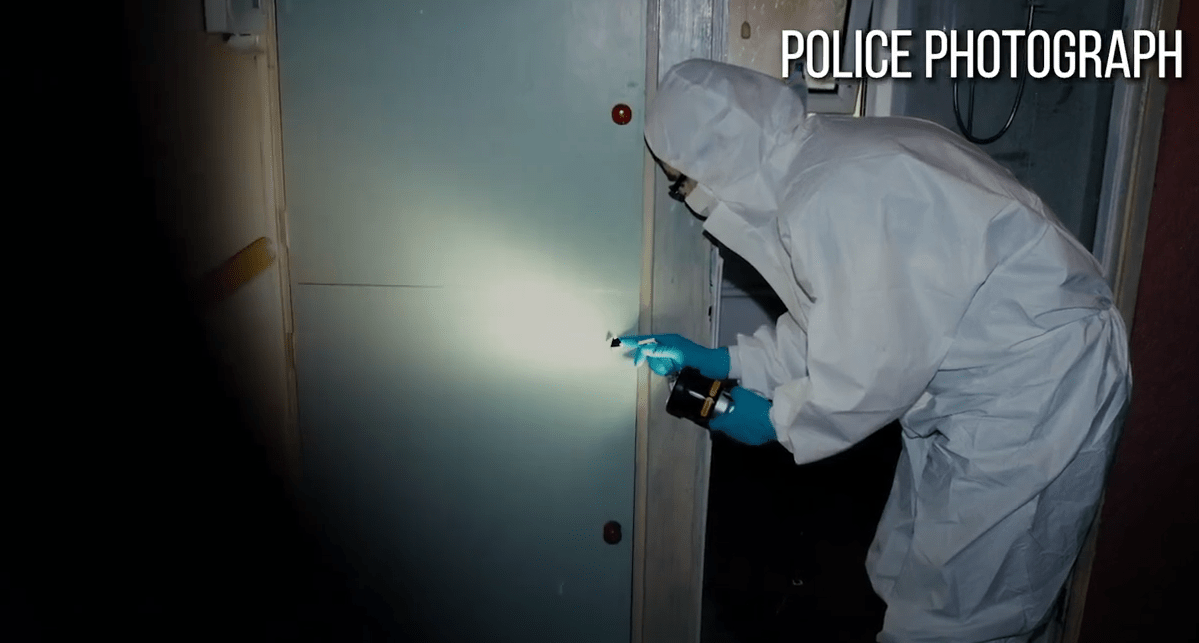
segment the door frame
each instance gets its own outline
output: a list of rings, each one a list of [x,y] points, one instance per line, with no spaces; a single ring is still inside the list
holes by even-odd
[[[638,396],[633,565],[632,641],[700,641],[701,611],[711,437],[705,430],[664,412],[670,384],[641,368],[638,383]],[[647,149],[644,158],[644,223],[640,333],[670,332],[683,334],[702,344],[713,345],[719,300],[720,266],[715,249],[703,235],[702,223],[667,196],[661,175]],[[652,101],[661,73],[677,63],[692,58],[725,59],[727,32],[727,0],[646,0],[646,105]]]
[[[276,255],[279,271],[284,344],[285,382],[283,457],[288,471],[289,492],[296,494],[301,480],[302,442],[298,419],[298,387],[295,366],[295,346],[294,323],[291,288],[289,220],[286,200],[279,65],[276,23],[277,10],[276,1],[263,2],[264,21],[259,44],[260,50],[255,56],[259,71],[263,95],[265,140],[261,142],[261,152],[264,169],[266,208],[275,222]]]
[[[1094,252],[1112,286],[1114,300],[1131,335],[1155,177],[1167,86],[1167,81],[1157,77],[1157,62],[1154,58],[1140,81],[1124,79],[1115,82],[1094,248]],[[1087,593],[1094,563],[1104,499],[1100,499],[1099,512],[1091,526],[1066,588],[1061,643],[1076,643],[1080,640]],[[1177,25],[1180,0],[1127,0],[1123,28],[1174,31]]]

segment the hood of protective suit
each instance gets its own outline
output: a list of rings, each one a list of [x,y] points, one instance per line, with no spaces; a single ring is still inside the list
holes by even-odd
[[[1099,266],[1042,202],[983,152],[935,123],[907,118],[861,118],[807,113],[806,91],[754,70],[698,58],[680,63],[665,73],[646,114],[645,139],[653,154],[707,189],[716,201],[706,214],[704,229],[758,270],[805,330],[816,300],[845,290],[891,288],[904,273],[939,281],[944,266],[960,264],[959,283],[934,286],[964,297],[981,283],[998,258],[979,245],[968,249],[960,240],[1020,245],[1051,229],[1070,247],[1062,258],[1092,276]]]
[[[797,153],[807,115],[803,94],[773,78],[745,68],[704,60],[691,60],[676,65],[664,75],[653,103],[647,111],[645,131],[647,143],[656,156],[712,192],[715,198],[726,205],[747,212],[772,212],[778,205],[774,197],[782,187],[783,172]]]
[[[813,118],[806,111],[806,89],[790,87],[779,80],[752,70],[719,62],[698,59],[681,62],[663,75],[656,95],[646,111],[645,141],[656,157],[691,178],[710,193],[714,202],[704,213],[706,231],[748,261],[759,271],[792,312],[802,316],[814,298],[807,274],[795,272],[784,243],[780,242],[776,220],[794,179],[793,169],[807,152],[805,148]]]

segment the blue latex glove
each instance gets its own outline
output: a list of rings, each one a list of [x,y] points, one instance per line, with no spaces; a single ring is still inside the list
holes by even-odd
[[[712,419],[709,423],[710,429],[723,432],[738,442],[755,446],[765,444],[778,438],[769,416],[769,411],[772,405],[770,401],[744,388],[738,386],[729,391],[734,403],[732,411]]]
[[[727,348],[712,349],[704,347],[677,334],[663,334],[661,335],[631,336],[619,338],[622,345],[634,348],[627,356],[633,358],[635,367],[646,361],[651,369],[659,375],[666,376],[673,375],[685,367],[695,368],[704,376],[713,379],[722,380],[728,377],[730,366],[730,356]],[[652,339],[657,343],[638,344],[640,341]]]

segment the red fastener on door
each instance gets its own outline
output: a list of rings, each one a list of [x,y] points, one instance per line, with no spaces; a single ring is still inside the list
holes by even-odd
[[[619,125],[625,125],[632,121],[632,110],[627,104],[619,103],[612,108],[612,120]]]
[[[620,542],[622,538],[622,534],[621,525],[615,521],[609,521],[604,525],[603,532],[603,538],[606,543],[611,544],[616,544]]]

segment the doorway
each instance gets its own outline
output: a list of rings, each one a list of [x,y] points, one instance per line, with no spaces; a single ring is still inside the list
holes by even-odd
[[[873,593],[863,564],[886,500],[901,448],[900,427],[893,423],[848,451],[824,461],[798,467],[782,446],[745,447],[714,433],[712,443],[703,594],[703,639],[706,643],[797,640],[873,641],[882,624],[884,605]],[[1105,171],[1111,163],[1108,142],[1115,83],[1107,80],[1054,78],[1028,81],[1009,131],[982,149],[1040,195],[1087,248],[1103,250]],[[916,33],[927,28],[1020,28],[1033,12],[1035,29],[1118,30],[1127,8],[1122,0],[1093,3],[1072,0],[1035,4],[984,5],[953,0],[920,0],[913,2],[875,2],[874,15],[877,27],[911,29]],[[724,265],[718,345],[728,345],[766,323],[772,323],[786,310],[762,278],[739,257],[721,248]],[[873,83],[865,89],[871,116],[905,115],[933,120],[957,132],[952,82],[942,77],[929,81]],[[994,134],[1012,109],[1017,81],[978,82],[977,134]],[[731,1],[729,16],[730,62],[752,67],[757,58],[738,56],[737,35],[742,22],[753,23],[753,14]],[[919,37],[911,57],[920,61]],[[741,33],[758,34],[753,24]]]
[[[718,433],[713,432],[704,569],[702,642],[707,643],[741,643],[807,640],[871,643],[881,628],[885,605],[874,593],[865,570],[865,558],[889,492],[901,446],[900,427],[894,422],[847,451],[819,462],[797,466],[791,453],[776,442],[759,447],[744,446]],[[760,276],[743,259],[721,247],[725,278],[719,345],[735,343],[737,333],[750,334],[762,323],[773,323],[786,309]]]

